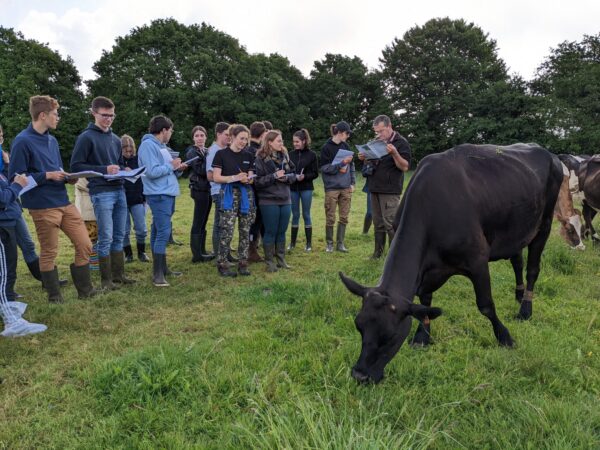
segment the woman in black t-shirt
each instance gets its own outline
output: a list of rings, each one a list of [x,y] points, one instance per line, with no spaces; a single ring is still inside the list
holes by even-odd
[[[238,271],[240,275],[250,275],[248,268],[249,229],[255,219],[256,211],[254,196],[250,185],[254,176],[254,156],[249,152],[244,150],[248,143],[249,131],[245,125],[232,125],[229,129],[231,144],[227,147],[217,152],[213,161],[213,181],[222,184],[220,195],[221,215],[219,245],[217,264],[219,275],[227,277],[235,277],[237,273],[228,269],[227,255],[233,235],[236,216],[239,220]]]
[[[210,184],[207,178],[206,165],[206,159],[208,152],[205,146],[207,135],[206,129],[201,126],[195,126],[192,130],[192,136],[194,144],[186,149],[185,158],[187,160],[197,157],[189,166],[190,180],[189,184],[190,190],[190,194],[194,201],[194,213],[190,236],[190,245],[192,253],[192,262],[205,262],[214,259],[215,255],[208,253],[205,248],[206,236],[206,226],[212,205],[212,201],[210,193]]]

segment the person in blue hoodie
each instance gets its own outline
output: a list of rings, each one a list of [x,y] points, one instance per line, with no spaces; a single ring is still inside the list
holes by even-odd
[[[125,264],[123,245],[128,211],[125,191],[123,186],[124,180],[108,180],[102,177],[89,178],[88,188],[98,226],[98,234],[97,251],[99,259],[102,286],[108,290],[118,289],[114,283],[131,284],[135,281],[126,277],[124,272]],[[91,112],[96,122],[90,124],[77,138],[71,159],[71,168],[72,172],[93,171],[105,174],[117,174],[124,166],[120,138],[112,131],[111,126],[116,116],[114,103],[106,97],[97,97],[92,100]]]
[[[89,261],[92,245],[80,214],[76,207],[70,203],[65,185],[67,174],[62,168],[62,162],[57,140],[48,131],[57,127],[59,121],[58,102],[49,96],[34,96],[30,98],[29,107],[32,122],[27,128],[17,135],[12,145],[11,158],[9,165],[9,179],[13,179],[16,175],[23,174],[30,175],[37,186],[25,193],[21,197],[23,207],[28,209],[34,223],[40,246],[39,264],[43,286],[48,293],[48,301],[56,303],[63,302],[55,260],[58,254],[59,240],[59,229],[66,234],[75,247],[74,262],[71,266],[71,274],[80,299],[90,297],[98,293],[92,287],[89,270]]]
[[[0,174],[0,315],[4,323],[4,330],[0,335],[7,337],[18,337],[43,332],[48,328],[43,324],[31,323],[21,317],[27,304],[15,301],[14,285],[16,280],[17,256],[16,229],[17,220],[22,216],[21,208],[17,201],[18,196],[22,189],[28,185],[28,179],[26,175],[16,175],[12,184],[3,174]]]
[[[146,168],[142,179],[144,188],[143,193],[152,213],[152,220],[150,244],[153,255],[153,285],[160,287],[170,286],[164,275],[181,275],[181,273],[169,271],[166,258],[166,250],[171,232],[171,220],[174,210],[175,198],[180,195],[177,173],[188,168],[179,158],[173,159],[166,144],[170,141],[173,131],[173,122],[162,114],[151,118],[149,126],[149,133],[143,136],[138,152],[139,165]]]

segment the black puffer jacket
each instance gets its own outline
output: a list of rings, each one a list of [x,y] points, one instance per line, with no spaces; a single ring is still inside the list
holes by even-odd
[[[191,197],[195,199],[195,193],[202,192],[210,192],[210,183],[207,178],[206,165],[206,158],[208,154],[208,150],[205,148],[199,148],[195,146],[189,146],[185,152],[185,159],[188,160],[197,156],[200,157],[191,163],[189,169],[190,179],[189,184]]]
[[[314,190],[313,180],[315,180],[318,176],[318,161],[316,153],[309,149],[304,149],[300,150],[295,150],[290,153],[290,159],[294,165],[296,175],[303,174],[304,178],[303,180],[294,182],[291,186],[291,190],[295,191]]]

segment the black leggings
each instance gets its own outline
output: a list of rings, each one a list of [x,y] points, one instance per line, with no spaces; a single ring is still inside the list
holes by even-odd
[[[195,202],[193,220],[191,231],[191,234],[199,234],[204,231],[205,231],[207,222],[211,211],[212,203],[210,192],[196,192],[193,193],[194,204]]]

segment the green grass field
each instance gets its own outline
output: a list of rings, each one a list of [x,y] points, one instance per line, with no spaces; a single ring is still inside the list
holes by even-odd
[[[544,253],[542,270],[536,289],[533,320],[523,323],[513,319],[519,308],[513,297],[514,279],[508,260],[490,265],[497,311],[517,343],[514,349],[498,348],[489,323],[477,310],[470,282],[456,276],[434,295],[434,305],[442,307],[445,314],[432,323],[433,346],[416,351],[405,344],[386,370],[386,377],[380,385],[358,385],[349,375],[360,351],[360,336],[352,324],[361,302],[344,288],[337,275],[340,269],[364,284],[375,285],[384,263],[371,261],[372,236],[361,235],[366,196],[361,191],[354,194],[346,255],[324,253],[323,190],[318,184],[313,205],[315,232],[314,252],[306,255],[302,230],[298,248],[287,258],[294,270],[268,274],[263,264],[250,266],[254,276],[222,280],[211,263],[192,265],[189,247],[169,247],[171,266],[185,273],[168,288],[154,288],[150,281],[151,265],[138,262],[127,265],[128,273],[139,280],[137,284],[89,301],[77,300],[72,282],[64,291],[66,304],[51,306],[20,260],[17,290],[30,305],[25,317],[48,325],[48,332],[28,338],[0,340],[0,449],[70,449],[302,448],[369,449],[395,448],[434,449],[462,448],[485,449],[600,449],[600,250],[589,245],[585,252],[574,252],[561,241],[555,228]],[[193,205],[183,180],[175,218],[175,236],[187,244]],[[66,277],[73,250],[63,236],[58,270]]]

